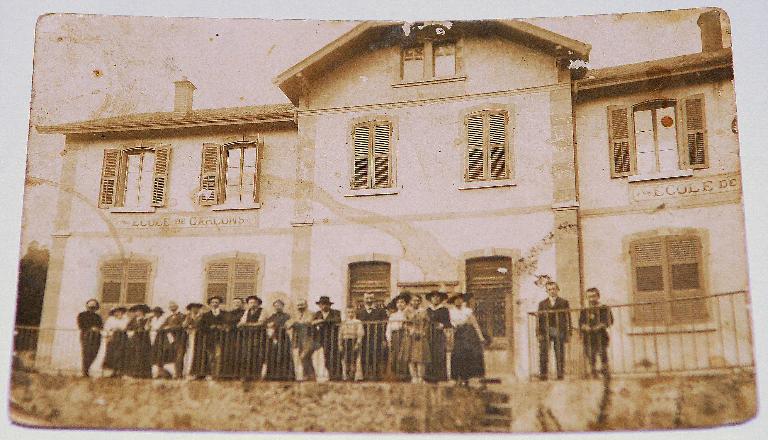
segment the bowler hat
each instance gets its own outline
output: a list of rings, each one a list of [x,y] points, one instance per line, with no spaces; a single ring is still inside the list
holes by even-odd
[[[321,296],[317,302],[315,303],[318,305],[322,305],[324,304],[331,305],[334,303],[332,302],[331,302],[328,296]]]
[[[262,299],[255,295],[250,295],[245,298],[245,302],[247,303],[248,302],[252,299],[254,299],[258,304],[262,304],[263,303]]]
[[[224,300],[221,296],[215,295],[207,299],[207,304],[210,304],[214,299],[218,299],[221,304],[222,302],[223,304]]]
[[[194,308],[202,308],[203,306],[204,305],[200,303],[196,303],[192,302],[194,303],[190,303],[186,306],[186,310],[188,310],[188,311]]]

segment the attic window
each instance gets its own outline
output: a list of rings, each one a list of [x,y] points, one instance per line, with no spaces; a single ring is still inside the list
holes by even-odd
[[[416,46],[412,47],[404,48],[402,52],[402,69],[401,76],[404,81],[418,81],[424,79],[424,50],[423,46]]]
[[[441,41],[425,40],[413,45],[404,47],[401,52],[401,80],[406,83],[411,82],[427,81],[435,79],[456,77],[457,73],[457,51],[455,42],[451,41]]]
[[[433,70],[435,78],[455,76],[456,72],[456,50],[454,42],[442,42],[433,44]]]

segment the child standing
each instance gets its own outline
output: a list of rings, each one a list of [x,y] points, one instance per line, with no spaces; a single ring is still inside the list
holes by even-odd
[[[339,350],[342,354],[343,366],[343,379],[349,381],[354,381],[357,369],[357,361],[360,348],[365,333],[362,321],[356,318],[356,312],[354,308],[348,308],[346,312],[346,318],[340,326],[339,335]]]

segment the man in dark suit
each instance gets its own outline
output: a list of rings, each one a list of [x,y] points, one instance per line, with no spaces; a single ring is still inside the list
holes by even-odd
[[[359,320],[363,322],[365,332],[361,347],[361,363],[364,380],[381,380],[386,366],[387,346],[385,333],[388,316],[385,309],[380,305],[375,304],[375,296],[373,292],[365,292],[363,295],[363,306],[356,311],[356,315]]]
[[[80,331],[80,336],[82,359],[82,375],[88,378],[90,368],[98,353],[101,342],[101,336],[100,332],[103,327],[103,322],[101,317],[97,312],[99,308],[99,302],[95,299],[91,299],[86,302],[86,310],[78,314],[77,319],[77,324]]]
[[[229,323],[228,314],[220,308],[224,300],[219,296],[212,296],[208,301],[208,306],[210,310],[203,314],[200,321],[199,328],[205,335],[206,358],[205,369],[206,375],[210,378],[220,378],[223,371],[223,360],[225,336],[231,328]]]
[[[549,297],[538,304],[536,335],[539,343],[540,367],[540,380],[547,380],[548,374],[549,346],[553,346],[555,356],[557,376],[558,381],[564,377],[564,366],[565,344],[569,342],[571,327],[571,322],[568,301],[558,296],[560,288],[555,281],[548,281],[545,286]]]
[[[585,356],[589,359],[591,373],[593,378],[598,378],[598,373],[595,367],[597,355],[601,360],[601,368],[604,376],[609,375],[608,362],[608,356],[607,351],[609,340],[607,329],[613,324],[613,318],[611,310],[608,306],[599,303],[600,297],[600,293],[597,288],[593,287],[586,290],[588,305],[589,306],[581,310],[579,317],[579,328],[581,331]]]
[[[322,348],[324,356],[324,364],[329,376],[330,380],[341,380],[342,376],[342,372],[340,354],[338,348],[339,325],[341,322],[341,311],[331,308],[332,304],[328,296],[321,296],[316,303],[321,309],[314,314],[312,324],[314,328],[315,340],[315,345],[316,349]]]

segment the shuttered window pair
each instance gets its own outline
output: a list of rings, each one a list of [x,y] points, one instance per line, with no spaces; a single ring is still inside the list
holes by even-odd
[[[202,205],[228,205],[239,206],[252,204],[258,202],[258,155],[261,142],[243,141],[222,145],[211,143],[204,144],[202,150],[199,202]]]
[[[205,297],[206,303],[211,297],[218,296],[222,298],[227,305],[235,298],[245,299],[247,296],[256,294],[258,266],[255,260],[248,259],[239,257],[215,260],[207,263],[205,270],[206,274],[206,286]]]
[[[611,106],[607,107],[608,115],[609,149],[611,172],[611,177],[621,177],[638,174],[652,174],[681,169],[698,169],[708,167],[708,153],[707,149],[704,99],[703,95],[695,95],[679,101],[671,100],[656,100],[632,106]]]
[[[507,308],[507,302],[512,293],[512,258],[499,256],[470,259],[466,261],[466,289],[472,296],[476,316],[479,324],[485,335],[489,337],[502,337],[506,336]]]
[[[112,307],[119,305],[133,305],[147,302],[148,290],[152,266],[149,261],[138,259],[114,259],[101,264],[101,302],[104,310],[108,311]]]
[[[374,293],[374,299],[377,305],[382,306],[386,304],[390,297],[391,264],[387,262],[372,261],[368,262],[357,262],[349,265],[349,298],[348,305],[356,308],[363,307],[363,293],[370,292]]]
[[[634,303],[652,303],[633,307],[633,321],[639,325],[671,325],[705,321],[708,317],[707,306],[703,298],[704,294],[701,241],[697,236],[662,236],[632,242],[630,248],[633,277]]]
[[[99,208],[119,207],[135,208],[164,207],[167,202],[168,184],[171,150],[169,146],[115,149],[111,148],[104,149],[99,200]]]
[[[510,157],[507,135],[508,115],[507,111],[486,110],[467,115],[465,122],[467,138],[465,164],[465,181],[474,181],[508,179],[510,175],[509,163]]]
[[[357,189],[388,188],[393,186],[392,165],[392,124],[384,121],[375,121],[358,124],[353,128],[352,138],[354,153],[351,187]]]

